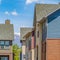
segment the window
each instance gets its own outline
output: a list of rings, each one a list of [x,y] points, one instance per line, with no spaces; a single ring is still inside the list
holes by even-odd
[[[4,41],[0,41],[1,50],[2,49],[4,49]]]
[[[0,45],[3,46],[4,46],[4,41],[0,41]]]
[[[9,42],[11,41],[0,41],[0,46],[1,48],[0,49],[9,49],[10,42],[9,44]]]
[[[1,60],[9,60],[8,57],[1,56],[0,59]]]
[[[38,60],[38,45],[37,47],[37,60]]]
[[[37,37],[39,37],[39,31],[37,31]]]
[[[9,41],[5,41],[5,49],[9,49]]]
[[[9,41],[5,41],[5,46],[9,46]]]
[[[25,57],[27,56],[23,55],[24,58],[27,58]]]
[[[31,48],[31,41],[29,39],[29,51]]]
[[[0,46],[4,45],[2,46],[6,45],[4,46],[9,46],[9,41],[0,41]]]

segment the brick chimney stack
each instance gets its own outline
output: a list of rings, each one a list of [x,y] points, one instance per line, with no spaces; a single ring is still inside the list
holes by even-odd
[[[6,20],[5,23],[6,24],[10,24],[10,20]]]

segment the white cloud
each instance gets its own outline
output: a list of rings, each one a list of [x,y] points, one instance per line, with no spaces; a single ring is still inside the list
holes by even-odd
[[[11,15],[16,16],[18,15],[17,11],[10,11],[12,12],[5,11],[4,13],[7,15]]]
[[[15,32],[15,36],[16,35],[20,36],[20,33]]]
[[[34,2],[38,2],[38,0],[26,0],[26,4],[30,4]]]
[[[9,15],[9,12],[7,11],[4,12],[6,13],[4,14]]]
[[[18,14],[16,11],[12,11],[11,14],[15,16],[19,15]]]

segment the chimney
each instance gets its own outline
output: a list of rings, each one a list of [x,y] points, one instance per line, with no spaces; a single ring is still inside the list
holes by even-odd
[[[10,20],[6,20],[5,23],[6,24],[10,24]]]

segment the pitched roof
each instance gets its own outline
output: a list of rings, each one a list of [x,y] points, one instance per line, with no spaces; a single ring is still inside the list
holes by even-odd
[[[26,40],[23,38],[27,33],[32,31],[32,28],[20,28],[20,40]]]
[[[14,40],[14,33],[13,24],[0,24],[0,40]]]
[[[32,31],[31,29],[31,31],[26,33],[23,38],[28,38],[30,35],[31,37]]]
[[[35,6],[35,12],[34,13],[36,14],[36,17],[35,17],[37,21],[40,21],[43,17],[47,17],[50,14],[57,10],[60,9],[60,4],[36,4],[36,6]],[[35,19],[34,22],[35,22]],[[36,12],[36,13],[35,12]]]

